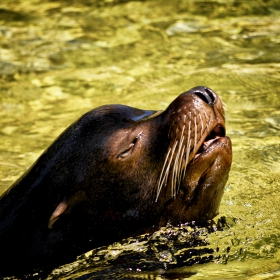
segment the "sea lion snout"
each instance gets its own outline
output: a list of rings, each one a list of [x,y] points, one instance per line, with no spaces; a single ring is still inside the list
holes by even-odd
[[[194,220],[206,220],[214,218],[218,211],[225,184],[227,180],[232,158],[231,145],[230,139],[226,136],[225,117],[222,101],[217,94],[209,88],[200,86],[183,93],[176,98],[170,105],[163,114],[166,122],[169,128],[167,141],[169,145],[166,150],[164,162],[157,186],[157,195],[156,200],[160,205],[163,200],[166,208],[166,214],[162,215],[162,225],[168,221],[172,223],[177,223]],[[167,197],[172,198],[166,203]]]

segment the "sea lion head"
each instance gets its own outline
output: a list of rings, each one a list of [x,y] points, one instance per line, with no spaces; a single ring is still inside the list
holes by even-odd
[[[137,218],[139,224],[140,218],[160,221],[161,226],[168,222],[175,223],[183,223],[187,221],[193,221],[210,220],[217,215],[225,184],[228,178],[232,158],[230,138],[226,137],[225,115],[221,100],[211,89],[204,87],[196,87],[178,96],[165,111],[161,112],[139,110],[129,107],[110,106],[101,108],[98,110],[108,110],[108,117],[113,119],[120,125],[107,139],[102,148],[106,162],[102,178],[106,179],[111,178],[110,183],[104,182],[113,192],[112,196],[117,204],[116,208],[122,208],[120,216],[128,218]],[[127,208],[123,209],[124,204]]]
[[[106,105],[95,109],[87,113],[63,132],[28,171],[0,198],[0,218],[3,222],[0,229],[1,263],[6,263],[7,272],[11,263],[11,269],[25,270],[29,267],[42,267],[47,264],[56,265],[71,261],[79,254],[96,247],[127,237],[155,230],[168,222],[175,223],[212,219],[217,213],[231,164],[231,141],[226,135],[224,110],[220,99],[211,89],[204,87],[197,87],[179,95],[163,112],[142,110],[122,105]]]

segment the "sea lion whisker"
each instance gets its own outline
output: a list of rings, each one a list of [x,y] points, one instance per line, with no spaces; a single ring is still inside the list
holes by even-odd
[[[176,157],[175,158],[172,170],[172,190],[171,194],[174,199],[176,196],[176,187],[178,183],[178,178],[180,169],[179,168],[179,164],[178,157],[180,153],[180,149],[181,149],[179,146]]]
[[[156,197],[156,202],[157,202],[159,195],[163,185],[163,183],[168,175],[169,173],[169,171],[173,157],[175,149],[177,145],[178,141],[176,141],[172,149],[171,148],[171,153],[168,164],[166,168],[164,176],[161,183],[160,184],[158,188],[157,194]]]
[[[191,121],[189,121],[188,130],[188,134],[187,147],[185,155],[186,156],[185,161],[185,165],[183,173],[183,179],[185,176],[185,174],[188,163],[188,161],[190,153],[191,141],[190,137],[191,133]]]
[[[175,179],[177,172],[177,167],[176,162],[174,162],[172,170],[171,179],[171,197],[175,198],[175,188],[176,190],[175,183],[176,185]]]
[[[177,154],[175,157],[172,169],[171,178],[171,197],[175,198],[176,194],[175,195],[176,191],[176,180],[178,172],[178,164],[177,159],[178,151]]]
[[[174,167],[176,164],[176,178],[177,184],[175,185],[179,185],[177,187],[178,190],[180,185],[181,169],[181,163],[182,159],[181,154],[181,150],[183,146],[184,138],[185,124],[184,125],[181,133],[179,145],[177,153],[174,164]],[[175,190],[173,196],[176,197],[176,194],[177,190]]]
[[[171,197],[173,197],[174,193],[175,186],[174,185],[175,183],[176,171],[177,173],[176,168],[176,155],[174,159],[175,160],[173,160],[173,156],[178,143],[178,140],[176,140],[175,144],[174,144],[171,156],[171,159],[170,160],[168,170],[171,165],[172,161],[173,161],[173,163],[171,177]]]
[[[206,121],[206,123],[209,123],[209,118],[206,113],[207,112],[203,111]]]
[[[185,171],[187,167],[188,163],[188,161],[190,154],[190,150],[191,142],[193,141],[190,140],[187,145],[186,156],[185,162],[186,160],[185,170],[183,171]],[[185,172],[184,172],[184,176],[185,176]]]
[[[205,120],[207,121],[203,122],[207,125],[206,126],[203,132],[203,133],[208,132],[206,133],[210,133],[209,129],[210,117],[205,113],[207,112],[203,111],[204,117],[205,115]]]
[[[165,158],[165,159],[161,172],[158,182],[157,193],[156,199],[155,201],[157,202],[158,197],[162,187],[164,180],[166,176],[162,177],[165,170],[165,167],[168,161],[168,158],[171,151],[171,148],[169,148],[168,152]]]
[[[194,120],[194,142],[193,153],[195,151],[197,143],[197,120],[195,115]]]
[[[183,177],[183,172],[184,168],[182,167],[183,163],[183,159],[185,148],[185,146],[183,146],[183,148],[180,154],[179,163],[179,171],[180,169],[179,173],[177,187],[176,193],[178,193],[179,189],[180,189],[181,181]]]

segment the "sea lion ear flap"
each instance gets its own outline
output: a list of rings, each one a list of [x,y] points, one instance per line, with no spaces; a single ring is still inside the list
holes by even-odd
[[[51,229],[52,229],[54,223],[58,220],[59,216],[63,214],[66,210],[68,206],[68,204],[63,200],[64,201],[60,202],[52,214],[49,220],[48,224],[48,228]]]

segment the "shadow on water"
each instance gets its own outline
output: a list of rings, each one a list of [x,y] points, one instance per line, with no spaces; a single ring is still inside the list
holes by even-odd
[[[216,225],[198,226],[185,225],[180,227],[169,226],[156,233],[126,240],[86,253],[75,262],[57,269],[47,275],[38,273],[28,277],[36,279],[206,279],[277,279],[280,275],[279,253],[280,241],[279,227],[280,167],[280,0],[234,1],[178,1],[130,1],[126,0],[80,1],[45,1],[3,0],[0,4],[0,191],[4,191],[27,169],[62,130],[83,113],[99,105],[110,103],[120,103],[144,109],[164,109],[179,93],[198,85],[205,85],[215,90],[227,105],[227,134],[232,138],[234,155],[232,170],[225,192]]]

